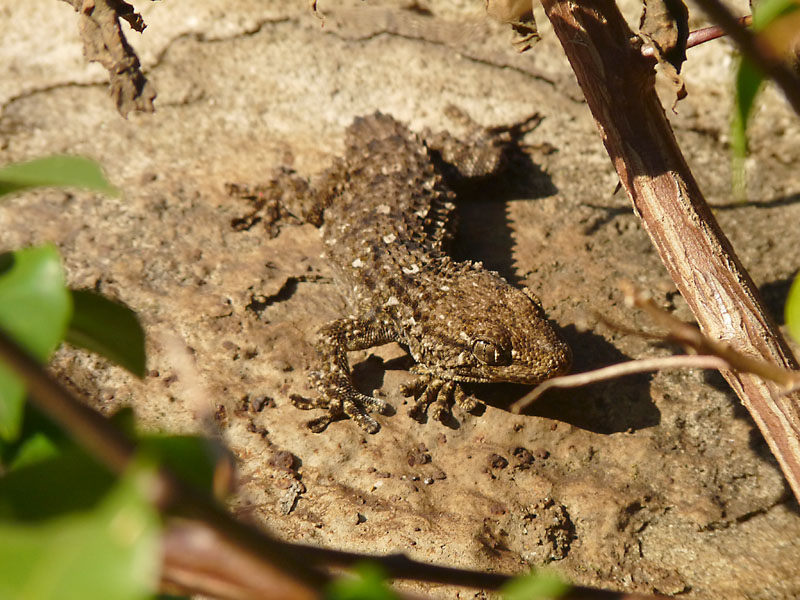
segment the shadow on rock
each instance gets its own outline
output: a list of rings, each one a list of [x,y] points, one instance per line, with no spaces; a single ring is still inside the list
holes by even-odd
[[[525,411],[527,415],[543,417],[563,422],[592,432],[608,434],[626,431],[630,432],[659,425],[662,415],[650,396],[651,373],[634,375],[577,388],[550,390]],[[579,332],[572,326],[561,331],[572,348],[575,357],[572,372],[578,373],[629,360],[630,358],[621,353],[603,338],[590,332]],[[531,390],[527,386],[512,386],[506,389],[506,401],[519,399]],[[481,398],[500,409],[507,407],[494,404],[490,399]],[[514,394],[514,388],[520,390]]]

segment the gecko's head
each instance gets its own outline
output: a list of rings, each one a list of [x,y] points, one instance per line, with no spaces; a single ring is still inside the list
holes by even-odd
[[[468,382],[510,382],[532,385],[568,371],[571,363],[571,349],[549,323],[537,298],[527,290],[517,290],[495,275],[484,271],[470,274],[460,282],[454,298],[442,299],[445,303],[457,302],[460,306],[454,313],[451,306],[449,314],[456,314],[439,333],[443,335],[430,337],[441,341],[437,348],[427,348],[428,360],[422,359],[421,363],[436,364],[441,376]],[[441,324],[433,322],[428,327],[439,328]]]

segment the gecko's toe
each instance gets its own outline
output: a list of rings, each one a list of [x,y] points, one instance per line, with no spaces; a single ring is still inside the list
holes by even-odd
[[[442,382],[437,385],[431,385],[426,393],[426,397],[432,397],[429,410],[432,417],[437,420],[444,423],[451,417],[450,408],[455,383],[451,381]]]
[[[322,416],[311,420],[306,423],[306,425],[312,432],[316,433],[320,433],[324,431],[330,423],[334,420],[335,416],[330,413]]]
[[[466,412],[472,412],[483,406],[483,402],[479,400],[472,394],[466,394],[460,385],[456,385],[453,394],[453,398],[456,404]]]
[[[421,378],[402,387],[402,391],[404,395],[414,398],[414,402],[409,412],[410,416],[416,420],[422,422],[426,414],[431,418],[447,424],[453,419],[451,408],[454,404],[468,412],[475,410],[483,404],[472,395],[467,395],[463,390],[460,383],[453,381],[445,381],[434,378]]]
[[[322,404],[319,398],[307,398],[298,394],[290,394],[290,402],[297,408],[303,410],[312,410],[318,408],[325,408],[326,406]]]
[[[358,405],[352,402],[344,402],[344,412],[365,431],[371,434],[375,434],[380,428],[380,426],[376,420],[371,417]]]
[[[361,404],[367,412],[377,412],[381,414],[387,414],[391,413],[391,406],[385,400],[371,396],[365,395],[359,393],[356,399],[357,403]]]

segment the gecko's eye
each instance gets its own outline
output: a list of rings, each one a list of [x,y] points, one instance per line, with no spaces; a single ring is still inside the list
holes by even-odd
[[[474,342],[472,350],[475,357],[480,361],[489,365],[505,365],[510,364],[511,360],[510,351],[501,345],[492,341],[484,339],[479,339]]]

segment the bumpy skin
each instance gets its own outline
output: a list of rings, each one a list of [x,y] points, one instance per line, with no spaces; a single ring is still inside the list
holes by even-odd
[[[348,297],[354,315],[331,322],[320,329],[317,347],[324,367],[312,377],[320,395],[317,399],[291,398],[298,408],[327,408],[328,414],[309,423],[311,430],[320,431],[332,420],[344,414],[354,419],[366,432],[375,433],[380,426],[367,412],[387,410],[385,401],[364,395],[354,389],[346,353],[395,341],[405,345],[417,364],[413,370],[420,378],[403,389],[404,394],[416,398],[411,413],[419,418],[429,407],[432,418],[445,418],[454,400],[469,411],[478,403],[462,391],[460,382],[514,382],[531,385],[566,371],[572,358],[568,346],[550,326],[537,299],[529,291],[512,288],[500,275],[483,269],[480,263],[454,261],[444,252],[450,239],[453,193],[448,189],[424,142],[391,117],[378,113],[357,119],[347,130],[347,153],[323,177],[316,189],[325,207],[323,237],[329,259],[336,268],[336,281]]]

